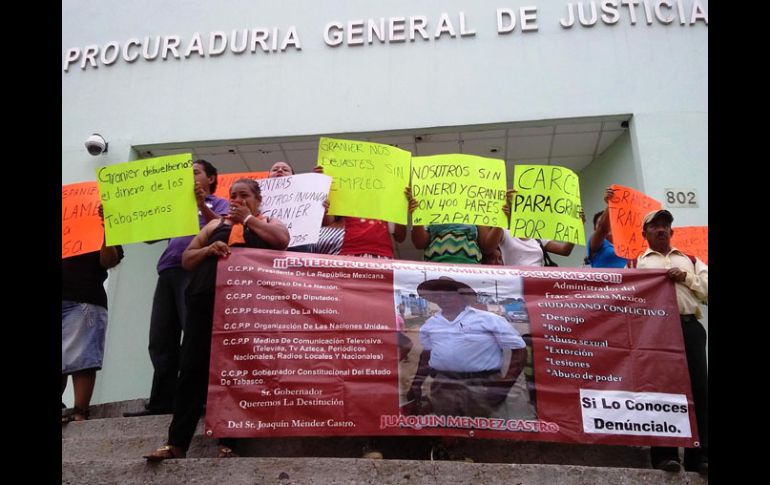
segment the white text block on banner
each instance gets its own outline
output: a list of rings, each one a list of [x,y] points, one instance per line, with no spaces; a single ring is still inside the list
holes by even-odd
[[[691,437],[691,432],[686,395],[648,392],[637,393],[633,392],[580,389],[580,400],[583,422],[583,432],[588,433],[623,435],[681,437]]]
[[[287,226],[290,236],[289,247],[317,243],[324,214],[323,201],[327,198],[331,185],[332,177],[322,174],[310,173],[283,177],[266,178],[258,180],[261,190],[262,202],[260,206],[260,211],[263,215],[280,220]]]

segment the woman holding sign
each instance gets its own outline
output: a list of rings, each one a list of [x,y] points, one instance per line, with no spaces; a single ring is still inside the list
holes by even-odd
[[[344,231],[344,237],[338,254],[342,255],[375,258],[392,259],[394,255],[391,234],[396,242],[403,242],[406,237],[406,226],[400,224],[379,220],[345,216],[341,218]],[[324,227],[334,224],[338,219],[334,216],[327,216],[324,220]],[[314,172],[323,174],[323,167],[315,166]]]
[[[286,177],[295,175],[295,170],[288,162],[282,161],[278,161],[273,164],[269,170],[268,178],[273,178]],[[287,248],[287,251],[300,252],[308,253],[313,252],[313,244],[304,244],[302,245],[297,245]]]
[[[293,168],[288,162],[280,161],[274,163],[271,167],[269,171],[268,178],[284,177],[296,174]]]
[[[497,245],[487,237],[490,227],[464,224],[440,224],[424,226],[412,224],[411,239],[416,249],[424,249],[424,261],[472,264],[481,264],[484,253],[492,253]],[[418,201],[412,197],[411,188],[407,187],[404,192],[409,202],[409,209],[410,215],[418,206]],[[489,247],[482,247],[482,242],[488,241]]]
[[[230,188],[230,212],[224,218],[209,222],[193,240],[182,255],[182,266],[193,273],[186,292],[187,308],[187,318],[182,347],[181,365],[175,393],[173,419],[170,425],[167,444],[144,456],[148,461],[158,461],[171,458],[185,458],[206,399],[213,316],[216,271],[218,259],[228,257],[231,247],[241,247],[284,250],[289,242],[289,232],[281,221],[261,216],[259,209],[261,202],[260,187],[256,181],[243,178],[233,183]],[[220,441],[219,457],[238,456]]]
[[[511,266],[555,266],[550,260],[546,253],[557,254],[563,256],[569,256],[574,248],[574,243],[549,240],[544,239],[518,238],[512,237],[509,231],[498,228],[491,228],[486,234],[484,243],[485,247],[499,245],[504,265]],[[507,217],[511,217],[511,200],[514,190],[507,190],[507,202],[503,209]],[[581,208],[580,213],[581,220],[585,221],[584,213]]]
[[[100,250],[62,259],[62,370],[61,393],[65,391],[69,376],[72,377],[74,392],[74,406],[71,412],[62,415],[62,425],[71,421],[83,421],[89,418],[89,406],[96,380],[96,372],[102,368],[106,334],[107,318],[107,295],[103,284],[108,276],[107,270],[116,266],[124,256],[122,246],[107,246],[104,238]],[[98,213],[103,226],[103,209],[100,203]]]

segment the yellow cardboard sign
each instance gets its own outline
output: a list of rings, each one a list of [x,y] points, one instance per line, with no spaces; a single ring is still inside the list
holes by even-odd
[[[408,204],[404,192],[409,182],[410,152],[384,144],[321,137],[319,143],[317,164],[323,168],[325,174],[333,177],[329,198],[329,206],[328,214],[383,220],[406,225]]]
[[[62,185],[62,259],[100,250],[104,237],[104,233],[98,213],[98,208],[100,204],[100,199],[96,181]]]
[[[514,169],[513,188],[517,191],[513,194],[510,227],[512,236],[522,238],[532,238],[562,241],[585,245],[584,225],[578,213],[582,207],[578,176],[569,169],[557,166],[525,165],[516,165]]]
[[[465,224],[507,228],[508,222],[502,209],[506,201],[506,175],[505,162],[501,160],[470,155],[454,154],[441,155],[412,158],[412,195],[418,202],[418,207],[412,214],[413,225],[452,224]]]
[[[99,190],[104,210],[104,224],[108,246],[197,234],[199,230],[198,212],[194,191],[193,163],[191,154],[180,154],[128,162],[96,169]]]

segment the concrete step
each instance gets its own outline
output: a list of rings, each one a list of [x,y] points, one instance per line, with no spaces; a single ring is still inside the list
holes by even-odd
[[[480,439],[457,439],[451,451],[481,463],[519,463],[640,468],[649,468],[648,448],[619,446],[589,445]],[[130,418],[108,418],[68,423],[62,427],[63,458],[67,460],[135,459],[165,443],[171,414]],[[239,440],[238,451],[242,456],[261,457],[326,457],[355,458],[360,456],[363,447],[368,441],[366,437],[286,438],[257,438]],[[430,460],[430,452],[434,437],[379,437],[375,440],[378,449],[389,459]],[[189,457],[216,457],[216,440],[203,435],[203,420],[200,419],[190,451]]]
[[[88,460],[93,461],[114,461],[141,459],[143,455],[156,449],[165,443],[165,438],[153,436],[114,437],[106,438],[99,437],[91,438],[62,439],[62,458],[63,462]],[[210,439],[203,436],[195,436],[188,452],[189,458],[213,458],[217,456],[217,449],[216,440]]]
[[[708,481],[694,473],[670,473],[654,470],[553,465],[487,464],[438,461],[376,460],[321,458],[257,458],[201,459],[190,458],[183,460],[169,460],[156,464],[149,464],[142,460],[84,461],[64,461],[62,465],[62,485],[118,485],[147,484],[190,485],[213,484],[241,485],[268,484],[292,485],[339,484],[467,485],[490,484],[545,485],[702,485]]]
[[[122,417],[122,412],[132,412],[144,409],[147,399],[135,399],[133,400],[128,400],[92,405],[89,407],[89,411],[91,419],[111,418]]]
[[[96,419],[92,418],[86,421],[74,421],[62,426],[62,438],[72,439],[79,438],[93,438],[97,436],[106,438],[111,437],[120,437],[151,436],[165,435],[172,418],[171,414],[126,418],[104,418]],[[201,418],[196,429],[196,434],[203,434],[203,422]]]

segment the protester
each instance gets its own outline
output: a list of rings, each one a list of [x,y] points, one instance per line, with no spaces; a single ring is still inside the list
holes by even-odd
[[[207,391],[217,262],[219,258],[226,258],[234,247],[284,250],[289,242],[289,234],[284,224],[276,219],[270,219],[260,215],[261,197],[259,183],[250,179],[239,179],[230,186],[230,214],[219,221],[213,221],[206,225],[183,253],[182,266],[193,273],[186,292],[187,310],[187,320],[183,343],[180,373],[175,393],[174,415],[170,426],[166,445],[144,456],[150,461],[185,457],[201,414]],[[220,440],[219,457],[237,456],[230,446],[233,440]]]
[[[296,173],[292,165],[284,161],[274,162],[269,171],[268,178],[283,177],[293,175]]]
[[[149,400],[141,411],[122,413],[126,417],[166,414],[173,412],[173,397],[178,374],[181,347],[180,343],[185,321],[185,292],[190,275],[181,265],[182,254],[192,240],[194,236],[184,236],[170,239],[157,264],[158,278],[154,294],[150,324],[148,349],[154,371]],[[226,200],[212,194],[216,191],[218,173],[216,168],[208,161],[200,159],[193,162],[194,189],[198,210],[199,229],[204,227],[207,223],[228,213],[229,205]]]
[[[286,177],[288,176],[295,175],[295,171],[292,165],[284,161],[280,161],[274,163],[269,170],[268,178]],[[305,244],[303,245],[297,245],[287,248],[287,251],[308,253],[313,252],[313,244]],[[285,225],[288,221],[282,221]]]
[[[683,336],[700,442],[700,448],[685,448],[684,453],[684,469],[708,475],[708,375],[706,349],[707,334],[699,320],[702,316],[700,305],[708,302],[708,266],[696,257],[687,255],[671,245],[673,216],[668,210],[655,210],[648,213],[643,220],[642,234],[650,247],[631,264],[640,269],[667,269],[667,276],[674,282]],[[677,473],[680,469],[678,450],[674,447],[651,447],[650,452],[651,461],[654,468]]]
[[[404,241],[406,237],[406,226],[380,220],[355,217],[343,217],[344,236],[339,253],[341,255],[376,258],[389,259],[394,258],[392,235],[394,240],[399,243]],[[335,220],[335,216],[325,216],[324,225],[331,225]],[[323,167],[317,166],[313,169],[317,173],[323,173]]]
[[[482,259],[481,264],[488,265],[503,265],[502,253],[499,246],[496,246],[489,252],[484,253]]]
[[[489,227],[464,224],[441,224],[424,226],[412,224],[411,239],[416,249],[424,249],[423,257],[425,261],[452,263],[477,264],[481,263],[484,251],[481,242],[489,239],[485,236],[490,229]],[[407,187],[404,192],[409,202],[409,209],[410,215],[418,206],[418,200],[413,198],[411,188]],[[492,251],[496,244],[492,244],[488,251]]]
[[[62,395],[67,387],[68,376],[72,376],[74,395],[74,406],[71,412],[62,415],[62,423],[87,420],[89,416],[89,407],[96,379],[96,372],[102,368],[108,315],[107,310],[107,297],[104,287],[104,282],[107,278],[107,269],[115,267],[123,259],[124,253],[122,246],[106,246],[106,236],[100,250],[63,259],[62,264],[62,384],[61,389]],[[103,208],[99,204],[98,213],[103,226]]]
[[[622,268],[626,266],[627,260],[619,256],[615,253],[610,223],[610,212],[608,207],[604,210],[596,213],[593,219],[594,231],[589,240],[588,249],[588,260],[592,268]],[[607,187],[605,191],[604,201],[608,204],[614,193],[613,188]]]
[[[545,239],[517,238],[511,236],[510,231],[495,227],[492,227],[486,234],[482,242],[485,247],[499,246],[502,256],[503,264],[507,266],[545,266],[547,252],[564,256],[569,256],[574,248],[574,243],[557,241]],[[511,200],[514,190],[508,190],[507,195],[507,202],[503,208],[504,213],[510,220],[511,214]],[[582,208],[579,213],[580,217],[584,220]]]
[[[321,227],[318,241],[311,246],[311,253],[337,255],[340,253],[345,234],[345,226],[343,217],[333,217],[330,223]],[[328,209],[328,202],[324,201],[324,207]]]
[[[393,246],[393,240],[400,243],[406,239],[406,226],[381,220],[352,217],[327,216],[323,220],[323,227],[341,225],[343,229],[343,236],[338,255],[386,259],[393,259],[394,255]],[[373,459],[383,459],[383,454],[379,451],[375,439],[369,438],[363,448],[362,458]],[[323,167],[315,166],[313,172],[324,173]],[[335,233],[331,231],[331,237],[335,237]]]

